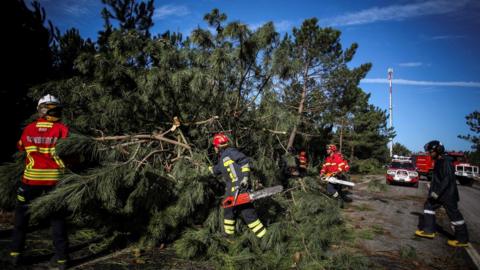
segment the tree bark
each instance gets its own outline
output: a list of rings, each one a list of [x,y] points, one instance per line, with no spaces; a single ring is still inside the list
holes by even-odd
[[[350,161],[352,161],[354,157],[354,146],[352,143],[351,150]]]
[[[340,132],[339,145],[339,152],[342,153],[343,139],[343,131],[345,122],[343,117],[341,120]]]
[[[309,61],[307,61],[307,63],[304,68],[303,79],[303,84],[302,93],[300,101],[297,112],[298,114],[296,123],[295,123],[289,138],[287,146],[287,150],[291,147],[292,147],[294,142],[298,127],[301,121],[303,112],[304,110],[304,104],[306,99],[307,93],[308,71],[309,65]]]

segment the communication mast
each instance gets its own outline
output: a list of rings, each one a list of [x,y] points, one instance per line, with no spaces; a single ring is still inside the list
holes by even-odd
[[[389,127],[392,128],[393,128],[393,121],[392,102],[392,86],[393,72],[393,68],[388,68],[388,72],[389,88]],[[391,138],[390,141],[390,157],[394,156],[393,155],[393,138]]]

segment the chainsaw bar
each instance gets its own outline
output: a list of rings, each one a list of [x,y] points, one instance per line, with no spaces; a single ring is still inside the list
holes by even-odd
[[[284,188],[280,185],[276,186],[263,189],[254,192],[248,193],[250,192],[244,192],[240,193],[238,189],[234,196],[229,196],[224,199],[222,203],[223,207],[223,208],[227,208],[236,206],[253,202],[254,201],[263,198],[268,197],[281,192]]]
[[[279,185],[275,186],[266,188],[253,192],[249,194],[252,201],[267,197],[268,197],[281,192],[283,191],[283,186]]]
[[[334,177],[331,176],[329,177],[324,178],[324,181],[329,182],[335,184],[339,184],[353,187],[354,185],[355,187],[355,183],[348,181],[338,179]]]

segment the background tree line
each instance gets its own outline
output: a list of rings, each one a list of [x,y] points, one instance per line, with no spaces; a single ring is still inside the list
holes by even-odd
[[[65,106],[63,120],[72,128],[72,136],[58,146],[60,155],[73,157],[70,169],[55,191],[34,201],[32,212],[34,220],[39,219],[56,209],[67,208],[71,214],[71,222],[80,228],[88,226],[105,236],[106,246],[121,238],[149,245],[176,240],[177,252],[188,258],[209,258],[220,264],[238,262],[239,267],[253,261],[262,268],[286,265],[285,255],[304,248],[311,254],[304,264],[316,267],[335,262],[348,263],[327,255],[329,243],[346,238],[340,215],[321,194],[315,166],[324,158],[326,143],[337,143],[345,156],[361,171],[363,164],[379,166],[388,160],[387,142],[394,134],[386,125],[386,112],[368,103],[370,98],[358,85],[371,68],[370,62],[353,68],[349,66],[359,45],[342,46],[340,31],[329,27],[321,27],[315,18],[307,19],[289,33],[280,35],[271,21],[254,30],[240,21],[228,21],[227,15],[216,9],[203,16],[209,28],[198,27],[188,35],[169,31],[159,34],[152,34],[154,1],[102,0],[105,6],[101,13],[105,25],[95,41],[82,38],[78,30],[71,29],[62,34],[51,24],[46,26],[44,13],[39,4],[33,4],[33,9],[27,8],[22,0],[9,0],[10,9],[22,14],[15,23],[23,38],[11,50],[21,58],[10,60],[16,68],[2,97],[17,101],[6,109],[23,111],[9,125],[20,132],[19,126],[34,110],[35,100],[48,93],[58,96]],[[221,231],[221,213],[218,209],[223,181],[211,178],[206,167],[217,160],[211,145],[211,136],[217,132],[226,132],[236,146],[252,158],[254,167],[253,180],[255,186],[282,184],[295,190],[281,197],[260,202],[260,214],[270,227],[270,238],[260,245],[245,232],[242,242],[232,248],[222,244],[222,236],[214,233]],[[307,150],[311,160],[310,175],[306,180],[282,179],[277,163],[290,147]],[[17,162],[1,165],[0,207],[11,210],[23,165],[22,157],[18,157]],[[11,136],[9,144],[15,145],[18,133]],[[239,256],[235,249],[241,249],[245,256]],[[200,225],[202,229],[192,229],[192,225]],[[307,240],[300,235],[315,236]],[[256,262],[253,254],[262,258]]]

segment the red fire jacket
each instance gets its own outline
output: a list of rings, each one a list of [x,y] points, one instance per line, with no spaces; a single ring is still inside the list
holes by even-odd
[[[299,162],[299,167],[305,169],[307,169],[308,165],[308,161],[305,151],[304,153],[303,151],[299,153],[299,158],[298,156]]]
[[[344,160],[342,155],[339,153],[334,153],[333,155],[329,156],[327,156],[320,172],[322,174],[330,174],[340,172],[348,172],[349,170],[349,166],[346,160]]]
[[[39,185],[50,186],[55,185],[62,175],[65,167],[64,163],[58,156],[55,151],[55,147],[58,139],[68,137],[68,127],[62,123],[56,122],[49,122],[42,118],[41,118],[26,126],[17,145],[20,151],[25,150],[27,154],[26,161],[26,166],[23,177],[22,182],[28,185]]]

